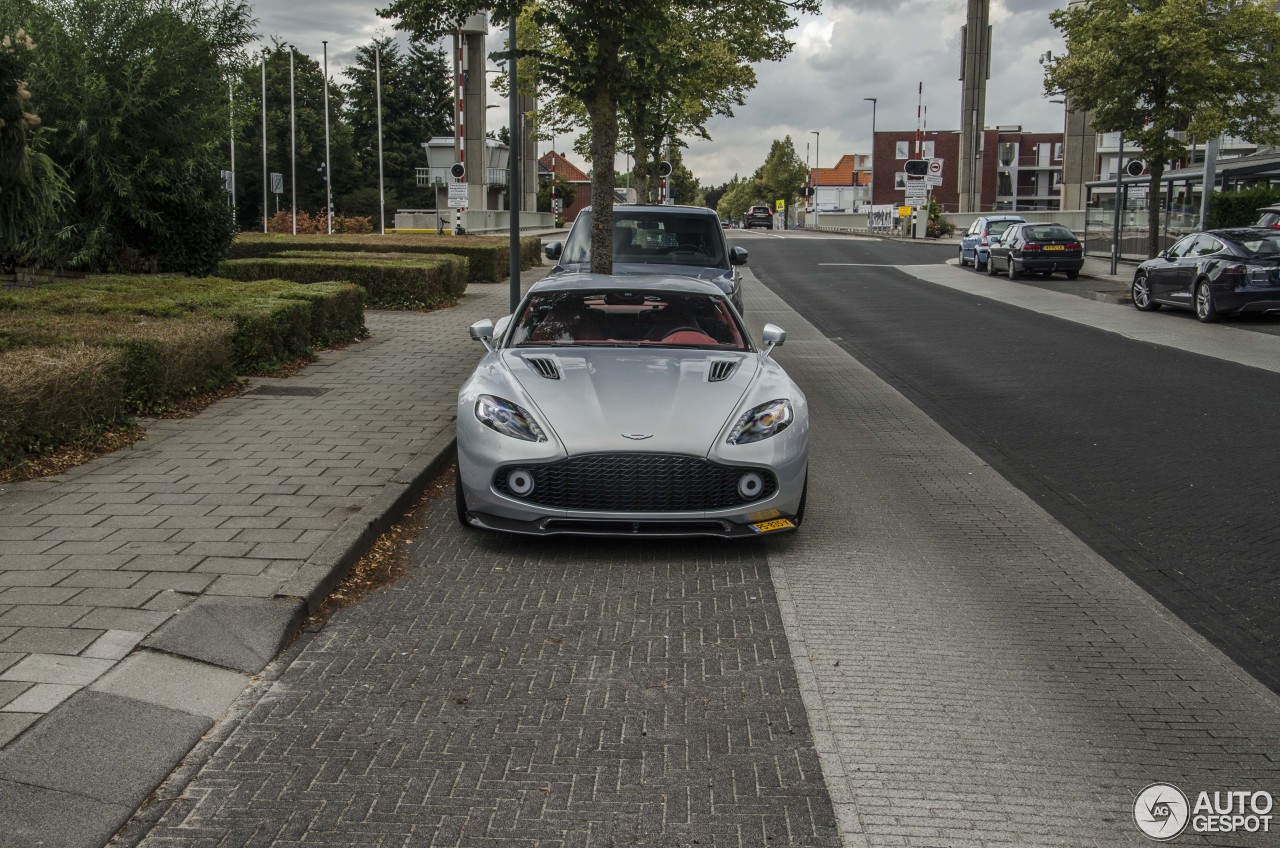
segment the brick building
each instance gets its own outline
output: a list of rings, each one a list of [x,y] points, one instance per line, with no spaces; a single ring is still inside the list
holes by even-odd
[[[559,177],[573,186],[575,194],[573,203],[563,209],[561,216],[566,223],[574,221],[578,213],[591,204],[591,177],[574,164],[565,158],[563,154],[553,150],[542,155],[538,161],[539,180],[549,180],[553,172]]]
[[[1015,125],[984,129],[981,167],[976,173],[981,182],[980,211],[1060,210],[1063,157],[1063,132],[1029,133]],[[900,131],[878,131],[875,135],[873,153],[873,204],[899,204],[903,202],[902,176],[905,160],[916,158],[914,130]],[[922,132],[923,158],[941,158],[943,162],[943,184],[933,190],[933,199],[947,212],[959,211],[959,161],[960,137],[958,130]]]

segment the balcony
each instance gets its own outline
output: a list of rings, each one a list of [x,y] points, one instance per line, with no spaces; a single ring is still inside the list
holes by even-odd
[[[449,168],[445,167],[436,167],[432,168],[416,168],[415,172],[417,187],[426,188],[435,185],[442,186],[454,181]],[[498,187],[505,187],[508,183],[508,170],[500,168],[487,168],[485,173],[487,185]]]

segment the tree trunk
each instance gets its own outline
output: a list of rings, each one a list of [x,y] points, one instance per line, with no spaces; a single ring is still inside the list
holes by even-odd
[[[592,183],[591,272],[611,276],[613,269],[612,249],[613,245],[613,215],[615,182],[614,163],[616,152],[618,126],[616,97],[608,81],[613,75],[605,73],[587,99],[586,105],[591,126],[591,154],[593,169]],[[601,55],[609,55],[603,45]]]
[[[637,134],[637,138],[633,140],[633,148],[632,152],[633,160],[632,172],[633,176],[633,184],[636,190],[637,203],[648,203],[649,174],[643,163],[646,155],[643,137]]]
[[[1153,159],[1150,171],[1150,183],[1148,191],[1149,222],[1148,227],[1148,258],[1154,258],[1162,248],[1161,241],[1160,218],[1163,201],[1161,193],[1161,179],[1163,174],[1164,166],[1162,162],[1158,162]]]

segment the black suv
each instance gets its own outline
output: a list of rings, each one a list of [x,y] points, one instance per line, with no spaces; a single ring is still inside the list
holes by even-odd
[[[728,248],[720,221],[713,209],[692,206],[619,204],[613,207],[613,260],[616,273],[673,275],[695,277],[713,282],[724,291],[741,315],[743,311],[740,276],[733,266],[746,264],[749,252],[741,247]],[[590,271],[591,206],[579,213],[564,244],[552,242],[545,246],[546,258],[558,261],[549,274]]]
[[[747,214],[745,226],[748,229],[755,227],[762,227],[767,229],[771,229],[773,225],[773,215],[768,206],[764,205],[751,206]]]

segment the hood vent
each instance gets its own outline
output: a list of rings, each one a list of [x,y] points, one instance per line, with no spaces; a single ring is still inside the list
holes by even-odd
[[[525,360],[528,365],[543,378],[553,380],[559,380],[561,377],[556,363],[553,359],[541,357],[527,357]]]
[[[738,360],[713,360],[710,364],[708,374],[708,378],[709,382],[716,382],[726,380],[734,371],[738,364]]]

